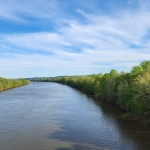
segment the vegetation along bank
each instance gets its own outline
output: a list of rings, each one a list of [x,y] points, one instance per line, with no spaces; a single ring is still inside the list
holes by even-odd
[[[30,81],[29,80],[21,79],[16,79],[18,80],[12,79],[8,79],[0,77],[0,92],[5,90],[17,87],[25,85],[30,83]]]
[[[95,96],[115,104],[119,106],[121,109],[125,110],[130,113],[133,113],[136,117],[136,119],[141,119],[145,121],[150,123],[150,61],[142,61],[139,66],[134,66],[129,74],[124,72],[119,73],[115,70],[111,70],[109,73],[104,74],[98,73],[100,74],[96,74],[84,76],[67,76],[52,78],[40,79],[40,81],[50,81],[65,84],[91,94],[95,95]]]

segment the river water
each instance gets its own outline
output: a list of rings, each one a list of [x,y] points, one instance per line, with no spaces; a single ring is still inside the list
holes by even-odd
[[[146,127],[139,123],[134,121],[126,121],[121,118],[123,112],[114,106],[105,102],[93,98],[79,91],[65,85],[47,82],[31,82],[29,85],[5,91],[0,94],[0,150],[150,150],[150,128]]]

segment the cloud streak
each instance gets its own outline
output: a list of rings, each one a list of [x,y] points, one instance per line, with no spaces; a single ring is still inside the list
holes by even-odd
[[[0,9],[4,5],[5,11],[3,8],[0,18],[3,18],[14,21],[18,21],[26,25],[26,21],[31,22],[24,16],[26,16],[50,19],[55,23],[55,30],[51,31],[41,31],[26,33],[21,33],[9,34],[11,33],[0,34],[0,49],[1,57],[0,62],[2,70],[1,74],[9,78],[8,72],[17,72],[19,77],[22,71],[26,71],[26,74],[21,75],[31,77],[38,75],[39,76],[49,76],[81,74],[88,74],[102,72],[104,73],[109,71],[114,68],[120,71],[122,70],[129,71],[133,65],[138,65],[141,61],[150,59],[150,54],[149,50],[150,44],[149,40],[150,22],[149,18],[150,13],[146,5],[144,10],[144,4],[139,3],[138,11],[133,12],[129,11],[123,12],[116,16],[116,13],[112,15],[97,14],[88,12],[82,8],[78,8],[74,9],[74,13],[81,15],[84,19],[84,22],[80,18],[76,19],[73,14],[67,16],[65,11],[61,10],[59,1],[50,1],[53,3],[48,3],[48,0],[38,1],[36,7],[32,7],[35,1],[23,2],[22,4],[17,0],[11,1],[16,4],[13,8],[4,1],[1,2]],[[49,5],[41,5],[45,3]]]

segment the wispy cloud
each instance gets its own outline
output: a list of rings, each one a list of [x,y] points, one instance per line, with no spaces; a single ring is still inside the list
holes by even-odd
[[[132,1],[130,0],[128,2],[128,4],[132,4]]]
[[[27,21],[28,19],[26,18],[51,18],[56,17],[57,11],[57,4],[55,0],[50,0],[52,1],[46,0],[41,1],[37,0],[31,0],[33,1],[28,0],[24,1],[25,0],[1,0],[0,7],[0,18],[3,19],[14,21],[23,22],[23,23]]]
[[[138,11],[124,11],[114,15],[107,15],[99,13],[97,15],[83,8],[78,6],[74,9],[74,13],[81,15],[84,19],[84,21],[79,17],[77,20],[73,13],[66,15],[66,11],[60,8],[60,1],[51,1],[50,4],[48,0],[40,1],[22,1],[22,3],[18,0],[14,0],[9,3],[14,3],[14,7],[4,1],[1,2],[0,8],[4,7],[1,12],[0,18],[6,19],[14,21],[15,19],[20,22],[24,21],[31,22],[27,17],[45,18],[54,22],[55,30],[49,31],[24,33],[8,34],[10,33],[0,34],[0,52],[1,54],[0,65],[2,69],[2,75],[7,76],[7,72],[14,71],[20,75],[22,71],[27,71],[23,76],[34,76],[53,76],[70,74],[86,74],[102,72],[107,72],[113,68],[120,70],[129,71],[133,65],[138,65],[141,61],[150,59],[150,54],[149,50],[150,44],[149,40],[150,22],[149,18],[150,12],[147,8],[148,2],[145,6],[140,0],[138,4],[139,6]],[[36,6],[32,5],[36,3]]]

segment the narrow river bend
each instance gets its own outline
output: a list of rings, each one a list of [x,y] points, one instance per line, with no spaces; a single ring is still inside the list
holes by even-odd
[[[31,82],[29,85],[5,91],[0,94],[0,150],[149,150],[150,146],[150,128],[142,126],[141,124],[133,121],[126,121],[121,119],[122,111],[115,107],[105,102],[96,101],[91,97],[79,91],[65,85],[55,83],[41,82]]]

